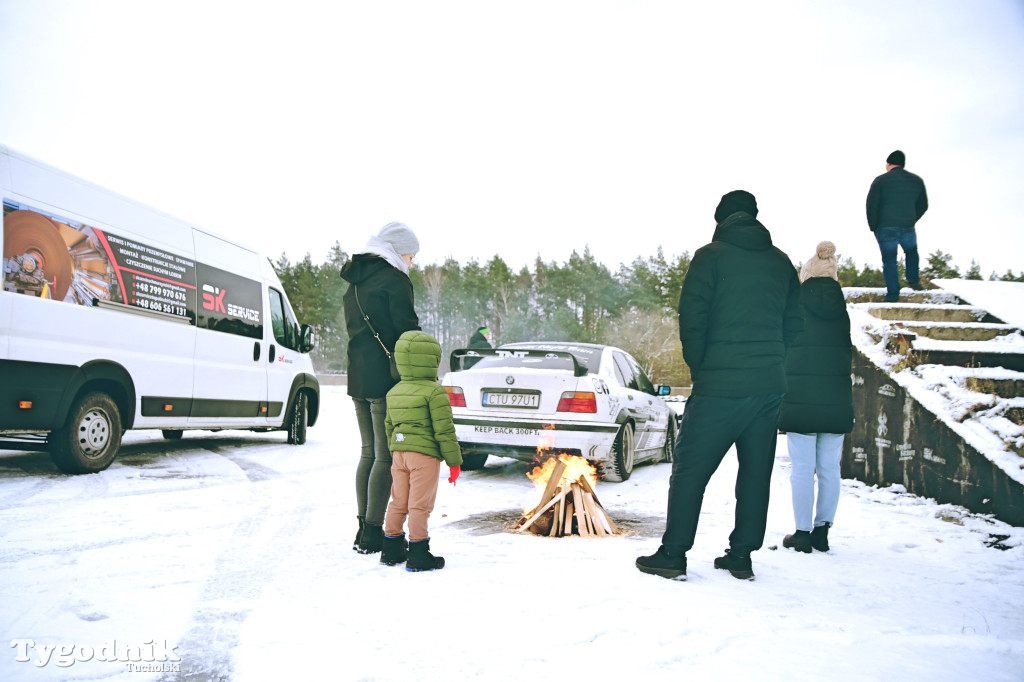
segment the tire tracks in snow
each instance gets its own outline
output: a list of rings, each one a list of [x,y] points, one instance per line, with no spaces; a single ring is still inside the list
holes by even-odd
[[[190,627],[178,644],[177,652],[181,659],[180,672],[166,674],[160,679],[171,681],[227,681],[233,678],[233,651],[240,642],[241,629],[249,615],[258,604],[263,591],[277,577],[281,564],[290,557],[300,542],[314,507],[302,487],[301,478],[281,481],[279,473],[256,464],[247,468],[236,461],[250,479],[253,501],[259,501],[238,524],[217,558],[212,574],[201,589]]]

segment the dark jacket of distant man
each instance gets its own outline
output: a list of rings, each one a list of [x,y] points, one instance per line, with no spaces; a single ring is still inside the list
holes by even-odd
[[[485,335],[491,333],[488,327],[479,327],[470,338],[468,348],[481,348],[488,349],[492,348],[492,344],[490,343]]]
[[[797,272],[786,254],[772,245],[770,232],[749,213],[737,212],[724,219],[716,228],[712,242],[696,251],[685,279],[678,307],[680,336],[684,358],[691,371],[693,382],[692,394],[725,397],[739,397],[786,392],[785,360],[787,348],[803,328]]]
[[[913,228],[928,209],[928,201],[924,183],[921,177],[905,170],[902,166],[896,165],[885,173],[876,177],[871,184],[866,202],[867,221],[872,232],[881,227]]]

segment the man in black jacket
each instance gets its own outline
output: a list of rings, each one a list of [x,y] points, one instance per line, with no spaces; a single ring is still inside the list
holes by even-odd
[[[490,340],[491,332],[489,328],[485,326],[480,326],[470,338],[468,348],[478,348],[491,349],[492,347]]]
[[[479,348],[484,349],[489,349],[493,348],[490,342],[491,330],[485,326],[480,326],[477,330],[470,338],[468,348],[473,349]],[[464,357],[462,365],[463,369],[468,369],[475,365],[481,359],[478,357]]]
[[[786,386],[785,366],[786,350],[803,328],[797,272],[787,255],[773,245],[768,230],[755,219],[758,212],[754,195],[738,189],[723,196],[714,214],[717,225],[712,242],[696,251],[685,279],[679,303],[679,326],[684,358],[693,376],[693,388],[682,418],[671,473],[666,528],[657,554],[636,559],[640,571],[682,581],[686,575],[686,553],[694,543],[705,487],[731,446],[735,445],[739,465],[736,484],[735,524],[726,553],[713,563],[740,579],[753,579],[750,554],[763,545],[777,437],[778,416]]]
[[[875,178],[870,187],[866,202],[867,221],[878,242],[883,262],[883,274],[887,290],[886,300],[890,302],[898,301],[900,288],[897,264],[898,249],[902,246],[905,256],[906,277],[911,289],[920,290],[919,259],[915,224],[929,208],[924,182],[920,177],[905,170],[905,154],[898,149],[889,155],[886,161],[886,173]]]

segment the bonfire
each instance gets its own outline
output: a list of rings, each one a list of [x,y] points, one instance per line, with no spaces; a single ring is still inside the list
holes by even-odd
[[[600,503],[594,490],[597,479],[597,470],[582,457],[564,454],[546,460],[527,474],[540,492],[540,499],[532,509],[526,510],[518,525],[518,531],[557,537],[574,534],[584,537],[601,537],[613,535],[618,529]]]

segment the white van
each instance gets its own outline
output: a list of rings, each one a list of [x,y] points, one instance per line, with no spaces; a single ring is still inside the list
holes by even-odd
[[[125,429],[161,429],[165,438],[178,439],[186,429],[286,430],[288,443],[302,444],[319,411],[319,386],[308,354],[314,343],[311,327],[297,323],[282,286],[268,259],[249,249],[0,146],[0,198],[2,202],[3,289],[0,293],[0,449],[49,450],[58,468],[69,473],[98,472],[111,465]]]

